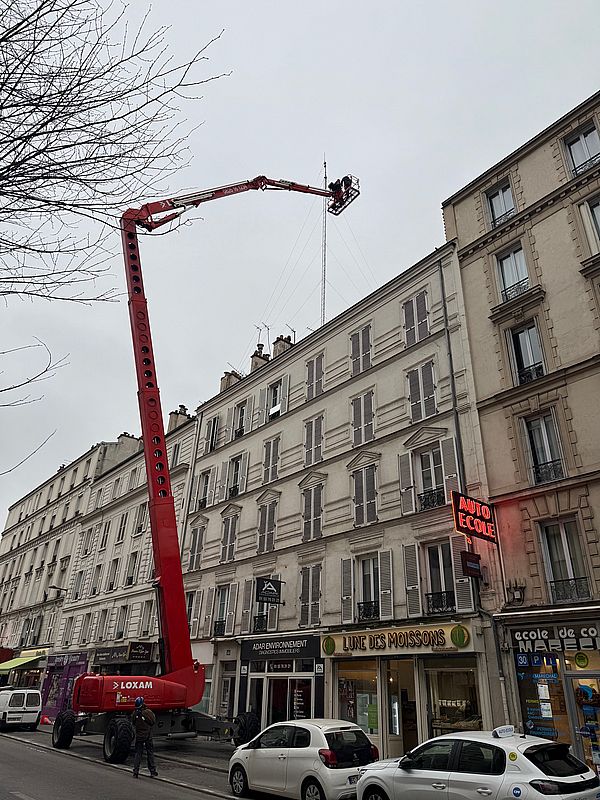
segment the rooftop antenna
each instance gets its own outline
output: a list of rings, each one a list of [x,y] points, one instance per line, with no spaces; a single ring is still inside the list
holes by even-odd
[[[295,345],[296,341],[296,330],[292,328],[289,324],[286,324],[286,327],[290,330],[293,335],[293,342]]]
[[[230,366],[234,372],[238,373],[241,377],[245,377],[245,376],[244,372],[236,367],[230,362],[226,362],[228,366]]]
[[[326,251],[327,241],[327,199],[323,198],[323,203],[322,242],[322,265],[321,288],[321,326],[325,325],[326,317],[326,281],[327,259]],[[324,188],[327,188],[327,165],[324,153],[324,160],[323,164],[324,170]]]
[[[261,343],[262,328],[263,327],[255,324],[254,325],[258,333],[257,342],[257,343]]]
[[[270,342],[270,326],[263,322],[264,323],[262,323],[267,332],[267,349],[269,353],[271,349]]]

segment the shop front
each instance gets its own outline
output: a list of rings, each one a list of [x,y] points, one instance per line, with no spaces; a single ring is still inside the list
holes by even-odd
[[[326,715],[357,723],[378,747],[383,757],[397,757],[409,751],[426,738],[456,731],[479,730],[491,724],[484,652],[476,652],[471,623],[405,626],[348,633],[336,633],[322,637],[321,649],[326,661],[329,702]]]
[[[324,663],[320,651],[320,637],[300,633],[241,641],[240,670],[237,712],[252,711],[258,715],[262,727],[285,720],[324,717]]]
[[[522,725],[524,730],[534,735],[571,744],[576,755],[600,774],[600,618],[574,623],[548,624],[547,620],[524,627],[510,627],[509,631],[513,654]]]
[[[130,642],[129,644],[96,649],[91,658],[92,670],[99,674],[130,675],[156,675],[158,664],[155,652],[157,648],[152,642]]]
[[[31,688],[38,689],[41,687],[47,659],[49,648],[34,648],[21,651],[18,657],[0,664],[0,675],[7,676],[7,682],[11,685],[20,688]]]
[[[88,654],[85,650],[80,652],[59,653],[48,655],[46,673],[42,687],[42,712],[53,720],[59,712],[70,707],[74,681],[77,676],[86,672],[88,663]]]

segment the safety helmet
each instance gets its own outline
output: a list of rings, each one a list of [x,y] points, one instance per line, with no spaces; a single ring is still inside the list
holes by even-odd
[[[135,700],[135,704],[136,708],[139,708],[144,705],[144,699],[142,696],[138,696]]]

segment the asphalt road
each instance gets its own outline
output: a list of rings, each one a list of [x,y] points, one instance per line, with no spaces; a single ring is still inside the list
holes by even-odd
[[[230,797],[225,776],[221,775],[218,780],[222,788],[204,790],[211,782],[207,773],[197,769],[189,768],[181,775],[180,768],[157,761],[161,775],[157,781],[140,772],[140,780],[134,780],[131,773],[131,767],[117,768],[88,756],[79,758],[47,747],[46,739],[19,741],[4,735],[0,735],[0,800],[97,800],[131,800],[132,792],[143,795],[144,800],[211,800]],[[182,784],[187,782],[195,786],[195,790],[185,788]]]

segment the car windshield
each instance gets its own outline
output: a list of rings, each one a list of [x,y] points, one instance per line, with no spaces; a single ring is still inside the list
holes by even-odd
[[[564,744],[543,744],[533,746],[524,751],[524,756],[546,775],[556,777],[571,777],[586,772],[588,768],[585,764],[571,754],[568,745]]]
[[[358,728],[347,729],[334,731],[326,733],[325,737],[330,750],[335,754],[338,767],[342,767],[363,766],[370,763],[374,760],[372,750],[371,742],[362,730]]]

